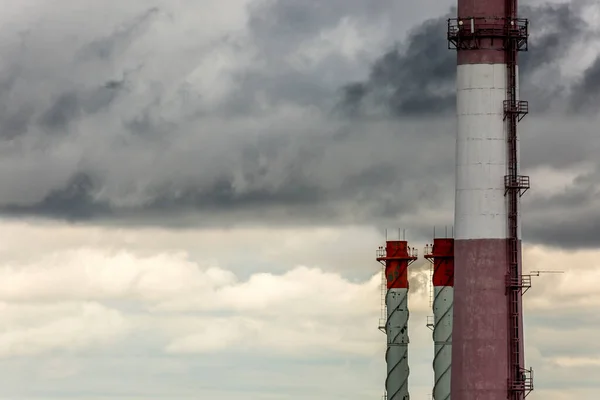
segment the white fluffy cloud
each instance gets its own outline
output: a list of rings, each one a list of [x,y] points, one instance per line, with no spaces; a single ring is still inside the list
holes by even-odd
[[[163,333],[169,338],[164,348],[169,352],[215,352],[234,344],[249,351],[257,350],[301,354],[313,350],[368,354],[373,350],[375,332],[373,328],[379,305],[377,297],[380,279],[376,274],[377,268],[372,269],[373,279],[352,283],[338,273],[326,272],[316,267],[296,267],[283,274],[256,271],[250,260],[246,266],[252,273],[247,280],[241,280],[232,272],[209,263],[195,263],[183,252],[167,252],[145,256],[129,251],[86,247],[74,250],[55,251],[26,262],[0,262],[0,302],[56,316],[47,329],[63,326],[75,335],[85,336],[90,332],[77,329],[78,324],[89,325],[93,336],[82,341],[95,341],[96,337],[113,336],[113,330],[93,330],[94,321],[117,329],[120,334],[125,332],[127,323],[134,329]],[[82,310],[79,319],[63,320],[58,309],[45,309],[52,304],[74,304]],[[67,335],[58,335],[54,338],[68,348],[73,338]],[[29,348],[32,353],[52,350],[57,344]],[[359,323],[357,331],[348,333],[347,324]],[[16,335],[25,341],[24,347],[31,340],[28,335]],[[127,306],[136,308],[140,313],[127,313]]]
[[[313,373],[323,373],[326,364],[330,374],[356,374],[355,385],[364,385],[361,393],[380,394],[384,376],[384,335],[376,330],[380,308],[378,265],[374,262],[371,241],[379,237],[369,229],[308,229],[244,232],[129,230],[125,229],[31,225],[6,223],[0,229],[13,249],[0,249],[0,354],[0,362],[18,357],[25,364],[44,360],[41,365],[65,365],[64,375],[85,380],[88,372],[112,362],[115,366],[95,372],[106,385],[136,366],[140,375],[158,371],[168,377],[154,385],[167,385],[172,373],[189,374],[195,362],[218,363],[224,372],[238,361],[247,369],[279,360],[281,371],[296,371],[292,365],[320,365]],[[542,247],[526,246],[525,264],[528,270],[565,270],[565,274],[547,274],[534,279],[534,286],[526,295],[528,364],[534,367],[538,389],[531,397],[560,400],[564,391],[600,372],[600,347],[591,346],[600,323],[593,313],[600,304],[594,289],[600,281],[594,259],[598,258],[597,251],[562,252]],[[427,278],[425,263],[414,264],[411,299],[411,382],[413,396],[427,396],[431,382],[432,333],[425,327],[425,317],[430,314],[427,292],[418,282]],[[355,267],[349,264],[348,274],[334,260],[346,261],[349,255],[316,242],[335,244],[351,233],[360,238],[351,250],[366,255],[360,267],[369,272],[362,277],[350,277]],[[247,236],[253,250],[244,259],[228,258],[223,250],[232,243],[203,248],[202,258],[187,252],[196,243],[217,243],[225,238],[234,239],[238,234]],[[309,374],[315,395],[327,393],[327,382]],[[278,375],[275,371],[261,366],[260,379],[266,383]],[[47,390],[57,390],[56,377],[44,369]],[[275,393],[277,386],[265,383],[256,398]],[[127,388],[120,386],[119,393],[143,393],[135,383]],[[349,399],[360,398],[352,385],[347,386]],[[285,379],[281,390],[292,390],[294,383]],[[164,367],[155,366],[156,357],[167,360]],[[159,239],[161,243],[154,252],[147,246]],[[272,235],[279,237],[281,246],[274,246]],[[123,365],[123,357],[135,357]],[[10,379],[20,380],[15,370]],[[29,257],[18,256],[28,250]],[[141,353],[145,359],[133,360]],[[300,394],[289,399],[304,399]],[[360,372],[369,365],[369,373]]]
[[[1,322],[3,328],[0,332],[0,357],[25,356],[33,356],[52,351],[60,351],[71,353],[87,349],[107,346],[124,337],[130,328],[130,322],[119,311],[94,302],[67,303],[29,304],[18,304],[2,302],[0,306]]]

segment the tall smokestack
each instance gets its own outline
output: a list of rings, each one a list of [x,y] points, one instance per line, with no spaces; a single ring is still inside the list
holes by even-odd
[[[453,314],[454,282],[454,238],[434,238],[433,246],[426,246],[425,257],[433,263],[433,273],[432,277],[433,291],[433,306],[434,320],[433,324],[434,354],[433,366],[434,370],[434,379],[433,400],[449,400],[451,395],[452,334]]]
[[[449,20],[448,37],[450,47],[457,50],[457,106],[458,124],[456,174],[455,231],[455,283],[451,393],[454,400],[522,400],[532,388],[531,371],[524,368],[522,294],[524,287],[521,271],[519,198],[529,187],[529,178],[519,175],[517,129],[517,123],[528,111],[528,103],[518,99],[517,69],[517,52],[527,49],[528,21],[517,17],[517,0],[458,0],[458,18]]]
[[[376,260],[384,264],[387,289],[385,300],[387,312],[387,319],[385,323],[385,331],[387,338],[387,349],[386,353],[387,375],[385,383],[387,400],[409,400],[408,379],[409,379],[408,348],[409,339],[408,334],[408,321],[409,317],[408,304],[408,266],[417,259],[416,251],[408,246],[406,241],[387,241],[385,249],[379,248]]]

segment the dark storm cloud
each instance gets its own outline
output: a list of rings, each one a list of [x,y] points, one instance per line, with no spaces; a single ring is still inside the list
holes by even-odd
[[[59,130],[64,132],[69,122],[77,117],[81,111],[78,96],[74,93],[66,93],[59,96],[52,106],[41,116],[40,123],[43,127],[52,129],[53,130]]]
[[[5,109],[0,111],[0,137],[3,139],[11,140],[27,132],[29,124],[34,113],[33,107],[22,107],[17,110],[10,112]]]
[[[396,2],[378,2],[376,6],[362,0],[308,1],[284,0],[257,3],[251,7],[247,29],[239,36],[230,33],[196,44],[202,37],[190,38],[191,45],[179,42],[190,27],[168,19],[179,15],[166,4],[161,10],[143,8],[83,39],[59,57],[47,57],[43,49],[32,44],[38,31],[32,30],[27,43],[0,61],[19,60],[0,77],[1,121],[3,142],[0,151],[0,212],[11,217],[35,216],[96,223],[196,226],[244,224],[284,224],[361,223],[400,226],[429,239],[434,225],[441,227],[452,224],[454,141],[454,126],[448,123],[454,102],[455,52],[447,49],[445,37],[447,15],[417,24],[403,41],[377,59],[377,53],[393,44],[399,27],[413,21]],[[549,55],[564,54],[588,32],[574,9],[565,5],[530,8],[533,35],[530,53],[523,56],[524,96],[538,104],[561,87],[537,84],[551,79],[556,68]],[[534,114],[522,127],[523,168],[568,166],[596,156],[594,124],[580,120],[536,120]],[[582,190],[577,198],[525,198],[524,207],[536,207],[536,216],[526,216],[530,237],[547,242],[555,227],[543,231],[538,223],[591,198],[595,192]],[[373,31],[381,27],[376,53],[369,41],[345,54],[323,37]],[[593,89],[595,67],[591,67],[581,79],[582,90]],[[340,88],[344,88],[340,108],[355,118],[333,113]]]
[[[595,61],[590,67],[586,69],[581,80],[573,88],[571,100],[571,109],[575,111],[593,112],[597,112],[600,107],[598,106],[600,99],[600,56],[598,56]]]
[[[147,74],[145,65],[123,79],[106,79],[106,71],[135,69],[147,60],[124,61],[163,16],[155,9],[143,11],[104,34],[75,49],[72,58],[66,57],[58,70],[69,70],[65,88],[58,85],[50,95],[36,104],[34,115],[42,133],[62,133],[50,146],[50,163],[60,163],[60,151],[73,150],[71,171],[65,170],[53,181],[45,181],[35,195],[20,196],[18,200],[1,201],[4,212],[14,216],[26,214],[77,220],[136,217],[154,221],[164,215],[199,211],[207,214],[245,212],[244,218],[258,221],[272,209],[283,219],[301,220],[305,217],[364,221],[370,215],[390,217],[415,208],[420,198],[427,202],[431,187],[423,187],[410,178],[397,179],[398,169],[407,170],[418,160],[417,154],[406,154],[419,133],[414,128],[406,135],[405,150],[392,152],[399,140],[394,133],[407,127],[387,126],[372,134],[370,142],[351,132],[372,129],[370,125],[355,126],[325,120],[321,111],[305,117],[293,113],[318,105],[326,112],[334,90],[344,79],[347,60],[341,55],[329,57],[306,71],[282,61],[325,31],[333,29],[345,18],[350,18],[366,30],[371,24],[380,25],[394,5],[393,1],[368,4],[363,1],[339,1],[325,3],[316,1],[278,1],[261,3],[250,14],[249,33],[266,67],[262,71],[241,69],[231,74],[237,85],[233,93],[209,113],[199,104],[190,104],[190,96],[181,89],[187,84],[164,82],[152,75],[143,82],[138,74]],[[280,104],[292,108],[292,118],[270,118],[268,114],[277,114]],[[267,99],[266,118],[256,117],[261,99]],[[244,50],[233,38],[214,42]],[[411,196],[398,196],[397,191],[412,184]],[[383,142],[393,143],[383,152],[376,147]],[[35,140],[40,133],[36,131],[22,141]],[[176,109],[177,105],[190,108],[190,114]],[[243,119],[247,113],[254,116],[245,123]],[[358,146],[364,151],[362,155],[355,154]],[[167,90],[176,94],[167,100]],[[141,94],[139,98],[131,97],[136,90]],[[39,165],[40,174],[48,167]],[[176,64],[189,62],[183,57]],[[70,133],[77,139],[64,137]]]
[[[573,3],[565,3],[561,4],[548,4],[535,7],[522,7],[521,16],[530,19],[531,44],[528,51],[521,56],[520,63],[520,69],[535,71],[548,64],[553,64],[567,53],[573,44],[587,35],[592,33],[591,28],[582,18],[579,11]]]
[[[381,107],[394,115],[405,115],[425,113],[436,113],[448,111],[454,106],[453,79],[455,75],[454,54],[447,49],[445,38],[447,16],[427,21],[409,35],[405,49],[395,48],[384,55],[373,64],[368,82],[348,84],[343,90],[342,108],[351,112],[360,110],[363,100],[372,94],[372,101],[376,107]]]
[[[255,114],[260,112],[259,97],[274,103],[289,103],[322,108],[331,108],[331,92],[344,83],[345,77],[352,74],[359,66],[341,54],[332,52],[322,57],[310,55],[310,47],[322,37],[347,20],[366,30],[375,25],[385,26],[385,22],[389,17],[386,13],[395,8],[395,0],[385,0],[367,3],[362,0],[333,0],[325,2],[317,0],[276,0],[251,2],[248,30],[259,55],[268,68],[248,71],[242,70],[234,75],[239,89],[222,110],[230,114]],[[298,51],[304,47],[308,49],[308,55],[297,55]],[[293,64],[306,62],[312,66],[301,66]]]
[[[397,46],[376,60],[372,67],[368,80],[349,84],[342,89],[342,97],[339,107],[349,115],[359,115],[363,112],[368,113],[370,108],[397,116],[428,114],[453,113],[455,106],[454,84],[455,80],[455,51],[448,50],[446,41],[447,19],[453,17],[453,12],[442,17],[426,21],[412,31],[402,46]],[[521,15],[529,19],[531,24],[531,35],[529,51],[521,54],[520,62],[522,98],[531,100],[532,111],[536,112],[548,109],[552,104],[551,97],[561,95],[564,91],[564,86],[547,84],[553,80],[548,77],[556,79],[556,71],[543,69],[556,66],[556,62],[579,40],[591,33],[590,28],[577,12],[572,4],[562,4],[523,8]],[[543,74],[543,83],[536,85],[535,74]]]
[[[600,203],[591,199],[597,199],[600,194],[598,190],[594,190],[563,197],[558,200],[564,204],[560,206],[550,206],[541,201],[535,203],[535,206],[527,209],[529,214],[524,219],[524,225],[523,232],[525,240],[530,242],[544,244],[561,248],[573,249],[582,248],[600,248],[600,215],[598,211]],[[540,206],[540,211],[536,212],[535,208]],[[555,203],[554,198],[550,202]]]
[[[45,132],[50,132],[67,133],[68,128],[70,123],[75,120],[83,114],[93,114],[106,109],[116,97],[118,93],[124,86],[124,82],[113,80],[89,90],[82,89],[80,93],[74,92],[64,93],[58,96],[54,102],[39,118],[39,123]],[[24,132],[22,129],[14,132]]]
[[[141,35],[148,29],[153,17],[161,11],[155,7],[147,10],[130,20],[122,24],[113,32],[107,36],[95,40],[80,50],[80,57],[86,60],[92,58],[97,58],[109,61],[115,57],[116,53],[126,50],[133,40]]]
[[[122,90],[126,87],[126,81],[136,70],[125,71],[122,78],[94,82],[95,77],[91,74],[91,82],[84,85],[67,81],[58,93],[50,93],[47,103],[42,102],[37,98],[44,95],[41,88],[32,93],[28,93],[29,98],[19,104],[18,98],[29,79],[37,79],[44,74],[44,60],[37,60],[35,54],[28,54],[26,49],[38,40],[31,31],[26,35],[18,35],[19,44],[14,49],[6,54],[4,62],[7,70],[6,75],[0,78],[0,137],[10,140],[34,130],[31,125],[34,121],[44,133],[67,134],[71,123],[86,114],[92,114],[105,110]],[[71,59],[61,60],[65,63],[69,63],[79,58],[97,57],[107,59],[113,56],[116,51],[123,50],[138,36],[142,34],[150,19],[159,10],[150,9],[121,26],[108,36],[94,41],[85,46]],[[29,76],[32,72],[40,75]]]
[[[361,0],[332,0],[325,2],[317,0],[276,0],[251,2],[248,28],[254,44],[268,68],[260,71],[243,71],[236,76],[239,89],[227,108],[229,113],[257,113],[257,96],[262,96],[275,103],[291,103],[322,108],[329,110],[336,103],[332,93],[347,83],[349,76],[360,76],[366,63],[374,58],[373,49],[367,47],[361,48],[352,56],[344,55],[337,47],[325,55],[314,55],[321,52],[319,46],[328,45],[328,35],[346,35],[349,43],[369,38],[372,34],[386,36],[385,43],[393,43],[390,39],[404,34],[404,29],[413,25],[415,20],[420,20],[425,16],[441,12],[451,4],[451,0],[436,1],[428,0],[413,4],[407,9],[406,5],[394,0],[383,0],[372,2]],[[344,26],[358,31],[343,31]],[[297,65],[305,62],[311,66]],[[342,29],[335,34],[335,29]]]
[[[108,205],[95,202],[91,195],[93,186],[93,182],[92,178],[84,173],[79,173],[67,182],[65,187],[54,190],[44,197],[44,199],[34,205],[10,205],[1,207],[2,211],[8,216],[30,215],[62,219],[73,221],[89,220],[95,217],[100,217],[104,215],[108,215],[110,211]]]
[[[533,193],[529,195],[524,205],[526,212],[524,230],[525,237],[530,241],[565,248],[596,248],[600,246],[600,164],[596,162],[595,168],[590,171],[581,173],[569,184],[565,185],[564,189],[557,194],[551,196]],[[597,149],[599,145],[597,141],[591,144]]]
[[[35,110],[32,106],[23,104],[18,107],[13,106],[7,97],[18,82],[22,67],[14,64],[6,68],[5,76],[0,77],[0,138],[9,140],[25,133],[34,114]]]
[[[419,159],[418,153],[411,154],[410,148],[421,141],[409,132],[401,142],[393,132],[402,126],[394,124],[374,135],[372,144],[361,139],[361,135],[351,135],[355,143],[347,140],[338,151],[331,151],[333,137],[313,136],[300,142],[289,140],[276,140],[261,146],[245,146],[241,152],[241,170],[220,169],[214,178],[196,186],[175,181],[157,184],[148,190],[148,199],[141,204],[117,206],[101,197],[107,183],[101,175],[90,173],[79,173],[67,181],[63,187],[53,190],[41,200],[29,205],[8,204],[0,207],[0,211],[7,216],[29,215],[56,218],[72,221],[115,221],[122,218],[123,223],[162,224],[165,218],[171,218],[170,224],[181,226],[198,225],[197,219],[185,217],[198,211],[202,217],[201,225],[210,226],[225,223],[286,223],[357,222],[362,223],[401,217],[405,213],[416,213],[420,207],[438,203],[440,188],[446,182],[429,182],[426,177],[435,166],[406,174]],[[352,153],[359,146],[366,153],[361,158]],[[388,143],[386,152],[377,148],[381,143]],[[359,168],[341,167],[352,162]],[[339,168],[348,169],[343,172],[330,172]],[[392,150],[401,147],[405,150]]]

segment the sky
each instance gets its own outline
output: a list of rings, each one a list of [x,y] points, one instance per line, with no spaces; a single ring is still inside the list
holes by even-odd
[[[420,252],[434,234],[452,226],[454,205],[455,53],[447,49],[444,21],[454,13],[452,1],[360,0],[105,0],[0,0],[0,246],[0,400],[218,399],[379,399],[383,392],[385,336],[377,330],[381,310],[379,266],[375,260],[375,249],[400,229]],[[523,199],[524,269],[565,271],[536,278],[525,296],[527,365],[533,367],[536,389],[528,398],[554,400],[600,397],[600,346],[595,335],[600,329],[600,195],[600,143],[596,127],[600,120],[600,5],[590,0],[555,3],[522,0],[520,13],[531,20],[530,51],[520,57],[521,97],[530,102],[530,114],[520,124],[522,171],[531,176],[532,188]],[[425,400],[431,391],[433,346],[428,327],[428,264],[421,259],[410,267],[411,395]]]

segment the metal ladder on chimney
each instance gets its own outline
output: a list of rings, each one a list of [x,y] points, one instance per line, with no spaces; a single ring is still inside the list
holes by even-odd
[[[506,0],[507,12],[505,20],[505,44],[507,72],[507,98],[504,102],[504,118],[507,124],[508,175],[505,176],[505,194],[508,198],[508,239],[507,244],[508,250],[507,293],[508,301],[509,349],[508,400],[523,400],[533,389],[532,374],[531,370],[526,370],[523,366],[522,310],[523,280],[520,263],[518,226],[519,210],[519,199],[529,188],[529,177],[519,176],[517,124],[528,111],[528,103],[517,100],[517,53],[526,47],[528,33],[526,23],[524,32],[516,19],[517,9],[516,0]]]

